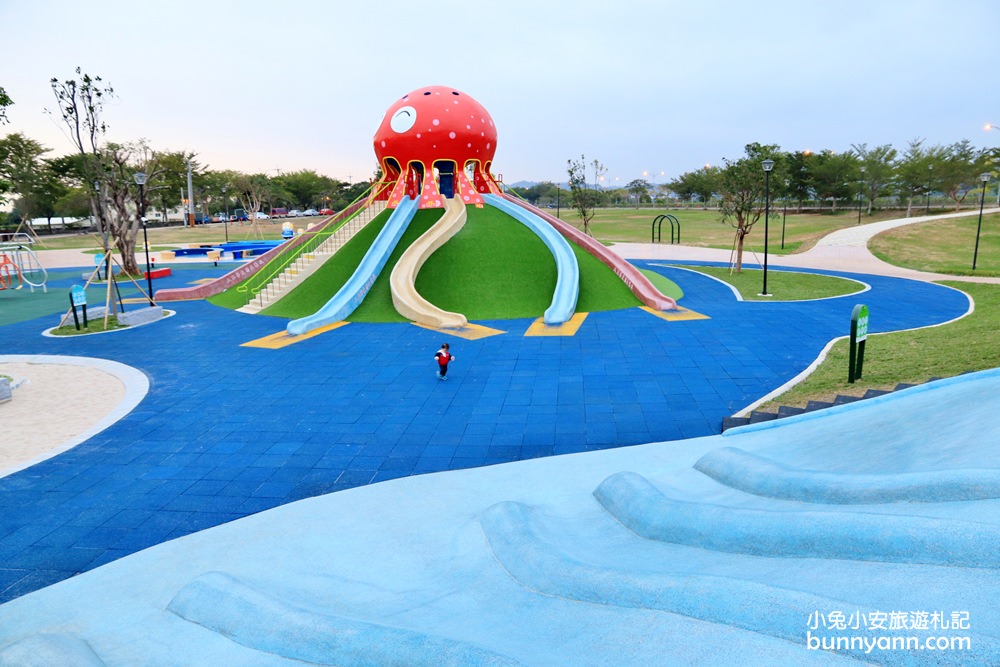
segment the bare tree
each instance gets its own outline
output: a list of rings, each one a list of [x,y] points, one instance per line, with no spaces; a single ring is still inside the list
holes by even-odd
[[[599,194],[596,189],[596,180],[594,190],[588,187],[586,179],[586,170],[587,166],[585,157],[581,155],[580,161],[568,160],[569,185],[571,190],[571,196],[574,206],[580,217],[584,233],[591,237],[590,222],[594,216],[596,207],[599,200]],[[595,179],[599,177],[604,168],[596,159],[592,162],[595,172]]]
[[[61,118],[69,130],[70,138],[81,157],[81,169],[86,185],[94,184],[93,190],[88,187],[92,212],[98,223],[104,248],[108,249],[108,221],[101,188],[105,173],[100,147],[101,139],[108,128],[101,118],[104,100],[115,96],[111,85],[104,85],[101,78],[82,73],[78,66],[75,71],[79,78],[62,81],[52,77],[50,84],[57,102]]]
[[[251,221],[254,238],[264,238],[258,223],[257,215],[266,199],[269,195],[271,186],[270,180],[265,174],[241,175],[235,178],[233,184],[235,191],[235,196],[247,213]]]

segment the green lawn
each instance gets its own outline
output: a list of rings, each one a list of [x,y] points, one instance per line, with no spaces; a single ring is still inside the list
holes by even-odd
[[[473,320],[540,317],[550,304],[557,277],[555,264],[548,247],[531,231],[494,207],[468,208],[468,221],[464,228],[429,258],[417,276],[416,286],[421,295],[440,308],[461,313]],[[301,317],[314,313],[344,285],[387,220],[389,214],[383,213],[290,295],[265,310],[265,314],[291,318]],[[366,298],[348,319],[359,322],[407,322],[393,307],[389,285],[391,271],[404,250],[439,219],[441,210],[424,210],[417,213]],[[580,265],[580,293],[576,310],[583,312],[619,309],[641,305],[638,300],[609,268],[585,251],[573,246]],[[242,305],[243,299],[233,297],[234,289],[213,298],[212,303]]]
[[[762,408],[773,410],[778,404],[803,406],[810,400],[831,400],[836,394],[861,395],[868,389],[891,389],[899,383],[922,383],[934,377],[951,377],[965,372],[1000,367],[1000,348],[996,344],[996,332],[1000,326],[1000,285],[950,281],[942,283],[967,292],[975,302],[974,312],[955,322],[946,325],[912,331],[870,336],[867,341],[863,378],[852,384],[847,383],[848,343],[842,340],[833,346],[827,358],[806,380]],[[978,215],[903,226],[880,234],[868,244],[875,256],[891,264],[919,270],[958,275],[1000,276],[1000,213],[990,213],[983,216],[976,272],[971,269]]]
[[[788,271],[768,271],[768,292],[771,296],[765,297],[760,295],[763,287],[763,270],[745,268],[739,273],[731,273],[729,268],[685,265],[677,268],[691,269],[712,276],[729,284],[737,289],[744,300],[777,301],[794,301],[824,298],[855,293],[864,289],[864,285],[856,281],[832,276]]]
[[[597,210],[591,224],[593,236],[605,243],[628,242],[649,243],[652,238],[652,223],[657,216],[668,213],[676,217],[680,225],[680,241],[682,245],[732,249],[736,231],[730,224],[722,222],[718,210],[692,209],[610,208]],[[805,212],[797,215],[791,208],[784,216],[781,208],[772,209],[768,222],[769,252],[780,255],[803,251],[813,246],[817,240],[834,231],[857,224],[857,212],[849,209],[835,213]],[[745,241],[761,252],[764,245],[765,220],[762,216]],[[901,217],[900,211],[878,211],[871,216],[863,215],[862,222],[870,222]],[[558,215],[564,220],[579,227],[580,219],[574,210],[562,209]],[[660,229],[661,243],[670,243],[670,223],[664,219]],[[782,219],[785,227],[784,244],[782,248]]]
[[[1000,327],[1000,285],[948,281],[943,284],[962,290],[975,300],[975,312],[947,325],[897,333],[870,335],[867,340],[862,378],[851,385],[847,382],[849,345],[845,339],[834,345],[827,358],[806,380],[762,408],[774,410],[777,405],[804,406],[808,400],[831,400],[837,394],[861,396],[867,389],[892,389],[899,383],[923,383],[934,377],[950,377],[969,371],[978,371],[1000,366],[1000,347],[996,343],[996,333]]]
[[[924,271],[961,275],[1000,276],[1000,213],[990,213],[983,215],[977,254],[975,250],[977,228],[979,224],[978,216],[939,220],[900,227],[880,234],[871,240],[868,248],[879,258],[898,266]],[[976,271],[972,270],[974,254],[976,258]]]

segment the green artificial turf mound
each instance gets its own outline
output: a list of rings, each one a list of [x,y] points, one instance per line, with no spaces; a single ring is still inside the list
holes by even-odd
[[[416,283],[417,291],[437,307],[463,314],[471,320],[530,318],[541,317],[550,304],[557,279],[555,263],[547,247],[533,232],[498,209],[487,206],[482,208],[468,207],[468,223],[461,231],[431,256],[420,270]],[[307,316],[317,311],[345,284],[388,219],[390,212],[386,211],[378,216],[299,287],[280,301],[264,310],[264,314],[290,318]],[[613,271],[587,252],[572,244],[580,266],[580,290],[577,312],[589,312],[629,308],[640,305],[639,301]],[[443,212],[433,209],[418,211],[366,298],[347,320],[357,322],[406,322],[393,308],[388,277],[403,251],[438,220]]]

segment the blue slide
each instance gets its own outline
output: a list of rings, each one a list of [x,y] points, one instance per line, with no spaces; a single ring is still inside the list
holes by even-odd
[[[348,317],[361,303],[373,285],[418,209],[418,201],[407,197],[403,197],[355,271],[339,291],[321,308],[314,314],[288,322],[286,330],[290,335],[301,335],[321,326],[341,321]]]
[[[574,314],[579,294],[579,266],[575,255],[567,240],[550,225],[537,216],[521,207],[493,194],[483,194],[484,199],[492,206],[501,210],[525,225],[541,238],[553,255],[557,269],[557,280],[551,304],[544,314],[544,323],[550,325],[557,325],[569,321]]]

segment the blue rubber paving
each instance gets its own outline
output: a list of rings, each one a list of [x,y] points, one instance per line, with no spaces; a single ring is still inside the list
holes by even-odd
[[[404,476],[591,450],[717,434],[723,420],[801,372],[832,338],[847,334],[852,307],[863,302],[871,309],[871,333],[927,326],[958,318],[970,308],[965,294],[939,285],[875,276],[850,276],[871,286],[866,292],[839,298],[797,303],[738,301],[728,287],[703,275],[650,262],[635,262],[671,278],[685,290],[680,305],[711,319],[668,322],[639,309],[591,313],[573,337],[525,337],[531,319],[475,322],[507,333],[470,342],[408,324],[351,324],[275,351],[240,345],[284,330],[287,320],[226,310],[201,301],[163,304],[178,314],[157,324],[111,334],[63,339],[43,338],[40,331],[56,324],[54,315],[2,326],[3,354],[66,355],[109,359],[138,368],[150,378],[150,392],[137,408],[116,424],[67,452],[0,479],[0,603],[156,544],[299,499]],[[155,282],[158,289],[222,274],[227,268],[204,265]],[[433,353],[447,339],[456,357],[447,383],[436,380]],[[50,292],[67,292],[77,270],[50,282]],[[0,309],[17,308],[0,293]]]

